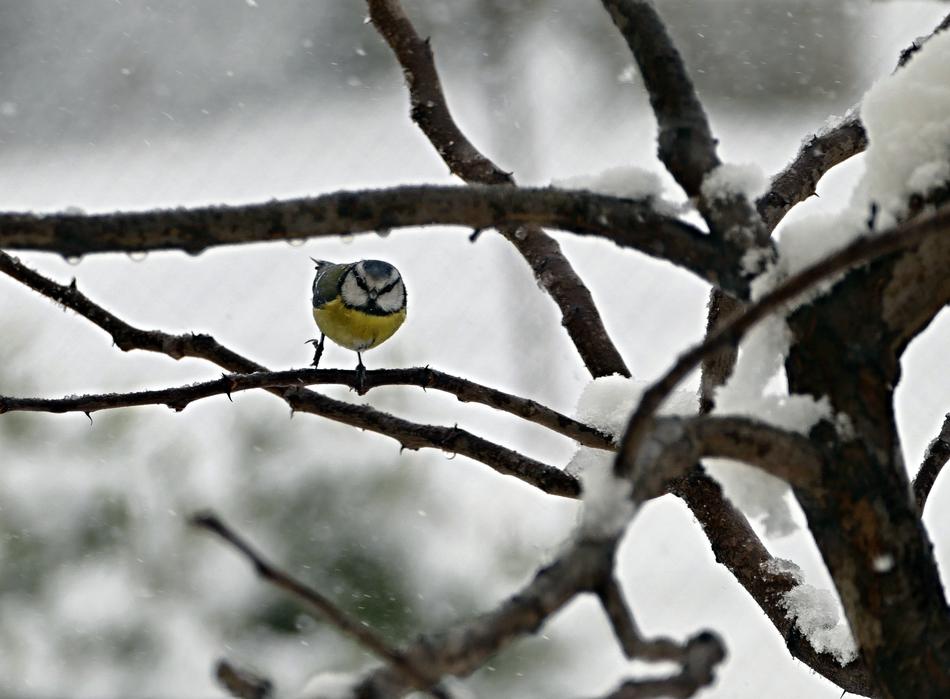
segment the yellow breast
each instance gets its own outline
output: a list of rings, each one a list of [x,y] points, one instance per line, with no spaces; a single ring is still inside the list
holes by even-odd
[[[318,327],[329,339],[348,349],[360,352],[375,347],[391,337],[406,319],[406,309],[385,316],[373,315],[348,307],[338,298],[312,311]]]

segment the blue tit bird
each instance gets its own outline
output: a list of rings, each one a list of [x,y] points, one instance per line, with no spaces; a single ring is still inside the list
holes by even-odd
[[[389,263],[377,260],[366,260],[340,264],[315,259],[316,275],[313,284],[313,317],[321,333],[320,340],[311,340],[315,348],[313,367],[318,366],[327,336],[338,345],[357,352],[357,390],[361,392],[365,370],[360,353],[377,346],[392,336],[406,319],[406,290],[399,271]]]

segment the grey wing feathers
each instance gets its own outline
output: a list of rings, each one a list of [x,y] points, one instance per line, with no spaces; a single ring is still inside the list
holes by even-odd
[[[313,286],[313,308],[319,308],[336,298],[339,294],[339,289],[343,276],[353,264],[336,264],[317,260],[317,268]]]

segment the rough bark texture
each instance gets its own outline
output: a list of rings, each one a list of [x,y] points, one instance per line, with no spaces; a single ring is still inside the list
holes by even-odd
[[[878,685],[882,697],[950,697],[950,616],[928,536],[919,518],[901,454],[893,411],[893,390],[900,378],[900,353],[909,341],[950,297],[948,285],[927,272],[931,265],[950,258],[950,235],[936,236],[917,250],[892,255],[848,276],[829,293],[796,313],[790,320],[796,340],[787,363],[790,391],[828,397],[835,411],[849,417],[854,435],[840,435],[828,424],[819,425],[812,439],[827,452],[823,488],[797,491],[813,534],[839,592],[862,655]],[[899,294],[893,284],[905,264],[917,270],[914,283],[906,278]],[[897,298],[916,290],[918,303],[911,309]],[[921,293],[930,293],[930,302],[922,301]],[[934,260],[935,248],[943,249],[941,256]]]

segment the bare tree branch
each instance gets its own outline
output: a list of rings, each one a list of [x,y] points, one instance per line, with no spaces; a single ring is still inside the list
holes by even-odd
[[[269,679],[262,677],[246,669],[237,667],[223,659],[218,661],[215,668],[215,676],[224,689],[232,696],[238,699],[270,699],[274,693],[273,683]]]
[[[93,215],[56,214],[40,216],[28,214],[0,214],[0,248],[54,252],[67,257],[102,252],[125,252],[178,249],[195,254],[213,246],[355,234],[410,226],[457,225],[476,229],[533,223],[585,235],[599,236],[681,266],[742,296],[747,291],[747,282],[736,273],[733,262],[717,259],[717,248],[709,237],[689,224],[656,212],[649,203],[580,191],[477,186],[457,187],[422,185],[377,190],[343,191],[310,198],[232,207],[211,207]]]
[[[950,412],[946,416],[939,434],[930,442],[921,465],[913,481],[913,487],[918,509],[923,512],[929,495],[936,480],[944,466],[950,458]]]
[[[766,549],[745,518],[723,495],[720,485],[697,467],[671,483],[669,491],[683,500],[698,521],[710,543],[716,561],[725,566],[761,609],[784,640],[791,655],[850,693],[870,695],[874,686],[867,667],[859,659],[844,666],[830,653],[817,653],[811,644],[802,637],[782,602],[784,595],[798,584],[797,580],[782,568]]]
[[[738,345],[725,345],[706,354],[703,358],[701,365],[700,394],[699,396],[700,412],[704,414],[713,411],[715,390],[726,383],[732,372],[738,356]],[[710,292],[707,310],[707,319],[706,336],[708,337],[740,313],[744,307],[743,303],[725,292],[720,288],[714,287]]]
[[[692,418],[670,417],[656,418],[638,456],[638,461],[629,471],[633,476],[633,499],[639,503],[668,492],[670,482],[680,478],[690,471],[700,458],[724,458],[746,463],[800,488],[815,488],[819,486],[823,463],[822,455],[805,436],[745,417],[715,416],[706,415]]]
[[[649,661],[663,661],[684,662],[684,652],[686,648],[669,639],[656,639],[648,640],[644,638],[633,617],[625,601],[619,584],[614,576],[605,579],[597,590],[602,606],[612,626],[615,636],[628,660],[636,658]]]
[[[537,631],[550,617],[580,593],[591,592],[599,595],[613,575],[613,559],[618,539],[614,536],[606,539],[579,538],[553,563],[540,570],[531,582],[493,611],[444,631],[425,635],[404,650],[404,655],[433,673],[466,676],[519,636]],[[712,668],[726,656],[722,643],[714,634],[704,632],[689,641],[677,656],[693,669],[703,663],[709,678],[705,684],[712,681]],[[360,696],[399,696],[407,690],[405,685],[389,668],[383,668],[369,675],[359,688]],[[648,655],[660,656],[662,648],[657,646],[644,648]],[[693,655],[699,642],[705,650],[702,661]]]
[[[439,682],[439,677],[429,675],[426,668],[416,666],[406,655],[394,649],[365,623],[352,618],[320,592],[296,579],[268,562],[246,541],[224,523],[212,512],[197,514],[191,518],[191,523],[216,535],[234,548],[252,564],[258,576],[304,603],[344,634],[384,661],[415,687],[426,690]],[[434,696],[445,696],[442,692],[433,689]]]
[[[913,57],[925,44],[937,34],[943,31],[950,29],[950,14],[948,14],[928,36],[915,40],[910,46],[902,51],[899,58],[897,69],[899,69],[907,64]]]
[[[164,405],[178,412],[199,399],[254,389],[336,384],[357,388],[357,373],[352,370],[307,368],[303,369],[245,374],[227,374],[218,379],[178,387],[123,393],[93,394],[60,398],[20,398],[0,396],[0,413],[22,411],[58,413],[77,412],[90,413],[102,410],[145,405]],[[436,389],[455,395],[460,401],[479,403],[525,419],[575,440],[584,446],[613,450],[615,445],[611,437],[591,427],[529,399],[519,397],[426,367],[372,370],[365,372],[362,387],[366,390],[381,386],[405,385]]]
[[[409,92],[412,118],[427,137],[453,173],[470,184],[513,185],[515,180],[474,147],[454,121],[445,99],[429,42],[418,35],[398,0],[368,0],[369,13],[374,25],[393,51],[404,72]],[[559,243],[541,229],[542,222],[506,221],[498,230],[513,244],[530,266],[539,285],[546,290],[562,312],[562,323],[593,377],[615,374],[631,376],[623,359],[608,335],[589,291],[560,249]]]
[[[604,0],[603,4],[626,41],[637,63],[649,96],[659,127],[658,146],[660,159],[689,197],[699,198],[704,177],[720,164],[710,126],[682,60],[652,2],[641,0]]]
[[[568,497],[576,497],[580,489],[576,479],[560,470],[493,443],[459,428],[417,424],[377,410],[369,406],[346,403],[300,387],[286,388],[275,387],[267,390],[286,401],[294,410],[314,414],[391,437],[407,449],[434,448],[452,454],[461,454],[482,462],[505,475],[512,475],[548,493]],[[139,349],[165,354],[173,358],[194,357],[210,361],[232,372],[247,374],[268,371],[264,367],[221,345],[211,336],[198,334],[172,335],[158,331],[146,331],[129,325],[89,299],[72,284],[68,287],[58,284],[33,271],[5,253],[0,252],[0,270],[34,290],[76,312],[109,333],[118,347],[124,351]]]
[[[713,333],[702,342],[681,355],[670,369],[643,394],[622,438],[615,467],[618,476],[630,476],[639,448],[649,431],[653,414],[674,387],[710,353],[724,346],[736,345],[751,327],[821,281],[834,276],[850,268],[896,251],[926,244],[929,239],[946,242],[950,237],[945,235],[950,225],[950,205],[945,205],[933,213],[897,226],[888,232],[861,238],[789,278]],[[939,266],[939,260],[929,262]]]
[[[771,179],[770,190],[757,200],[756,207],[770,233],[792,208],[809,197],[815,195],[818,182],[831,168],[864,151],[868,143],[867,134],[858,116],[854,114],[846,117],[833,127],[820,131],[803,142],[794,160]]]
[[[708,198],[703,191],[703,182],[721,163],[716,151],[716,143],[704,111],[682,60],[652,2],[648,0],[603,0],[603,4],[626,41],[642,75],[659,128],[658,153],[660,159],[689,197],[696,200],[700,211],[710,227],[710,231],[720,244],[720,254],[731,258],[735,250],[743,250],[752,245],[768,245],[768,236],[756,211],[743,194],[730,194]]]
[[[643,699],[665,697],[685,698],[692,697],[697,691],[712,684],[715,679],[714,668],[725,659],[725,651],[721,643],[712,633],[704,632],[688,640],[680,652],[682,667],[680,672],[665,678],[628,680],[604,699]]]

